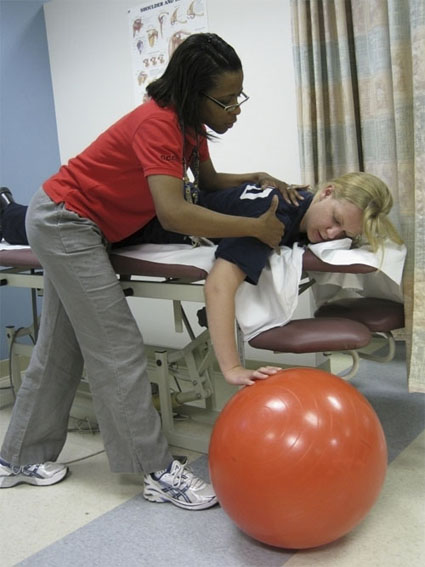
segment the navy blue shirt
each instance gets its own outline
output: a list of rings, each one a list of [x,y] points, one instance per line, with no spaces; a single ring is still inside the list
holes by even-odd
[[[211,192],[200,192],[199,199],[199,204],[217,212],[240,216],[259,217],[269,209],[273,195],[279,196],[279,203],[276,213],[277,217],[285,224],[285,230],[280,244],[290,246],[300,240],[299,226],[304,215],[311,203],[314,194],[307,191],[300,191],[305,200],[300,201],[298,206],[293,205],[286,202],[278,189],[270,188],[262,189],[258,186],[247,183],[239,187]],[[242,237],[238,238],[224,238],[219,240],[215,258],[222,258],[237,265],[246,275],[246,281],[256,285],[271,251],[270,247],[254,237]]]

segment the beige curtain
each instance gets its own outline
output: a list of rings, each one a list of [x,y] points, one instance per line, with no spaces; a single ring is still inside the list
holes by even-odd
[[[382,178],[391,189],[394,200],[392,219],[404,239],[408,251],[403,282],[405,301],[408,380],[410,391],[425,392],[425,287],[424,283],[425,217],[425,0],[291,0],[294,58],[296,71],[300,154],[304,183],[316,184],[346,172],[357,170],[370,172]]]

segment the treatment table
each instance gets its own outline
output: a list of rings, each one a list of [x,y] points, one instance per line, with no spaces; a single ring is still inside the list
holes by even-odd
[[[203,283],[208,273],[204,269],[187,264],[159,263],[126,256],[119,249],[111,252],[110,257],[125,294],[134,297],[172,301],[175,332],[187,332],[189,340],[184,347],[176,349],[147,345],[149,379],[152,384],[153,400],[161,415],[164,432],[170,444],[207,453],[210,431],[222,404],[217,398],[216,380],[222,378],[217,369],[209,335],[208,327],[196,336],[183,307],[183,302],[204,303]],[[319,308],[314,318],[293,320],[284,325],[264,331],[248,342],[253,347],[280,353],[326,353],[338,351],[351,353],[353,363],[347,377],[351,377],[357,370],[359,362],[359,349],[370,343],[373,332],[384,333],[390,342],[389,352],[383,360],[388,361],[393,355],[391,331],[404,326],[402,305],[392,301],[360,298],[348,303],[330,303]],[[0,251],[0,285],[29,288],[32,295],[32,322],[30,326],[18,329],[9,324],[6,329],[9,346],[10,387],[14,394],[21,382],[19,356],[30,354],[31,346],[18,339],[29,335],[36,342],[38,326],[37,293],[43,293],[43,269],[30,248],[12,248]],[[370,273],[376,269],[363,264],[337,265],[324,263],[308,249],[303,254],[303,277],[298,289],[300,294],[314,284],[309,272]],[[196,432],[186,426],[188,420],[197,421]],[[201,325],[207,325],[201,309],[198,316]],[[82,376],[82,386],[89,395],[89,385]],[[243,343],[238,335],[239,349],[244,360]]]

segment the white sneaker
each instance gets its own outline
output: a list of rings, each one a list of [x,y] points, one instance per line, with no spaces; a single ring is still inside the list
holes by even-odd
[[[15,466],[8,463],[0,458],[0,488],[9,488],[22,483],[39,486],[45,486],[57,483],[65,477],[69,468],[62,464],[51,462],[21,466]]]
[[[146,499],[152,502],[170,502],[179,507],[190,510],[199,510],[208,508],[217,504],[217,498],[211,485],[194,475],[190,468],[189,468],[175,459],[166,470],[158,473],[146,474],[144,478],[145,484],[143,495]]]

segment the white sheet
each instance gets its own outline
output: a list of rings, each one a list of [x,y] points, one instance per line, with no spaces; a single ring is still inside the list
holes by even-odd
[[[5,241],[6,240],[1,240],[0,243],[0,251],[9,250],[27,249],[31,248],[29,246],[25,245],[12,245]]]
[[[319,304],[329,299],[336,299],[341,292],[356,293],[370,297],[384,297],[402,302],[401,282],[406,252],[405,247],[390,243],[386,245],[383,259],[377,254],[373,254],[368,247],[350,250],[351,241],[347,239],[311,245],[310,250],[321,259],[331,264],[346,265],[360,263],[379,268],[379,271],[369,274],[342,274],[323,272],[313,272],[309,274],[319,283],[312,288],[316,300]],[[272,253],[256,287],[244,281],[237,293],[236,300],[236,316],[246,342],[267,329],[286,324],[292,317],[298,303],[298,288],[301,278],[303,249],[295,244],[293,248],[281,247],[281,254]],[[195,266],[209,272],[213,264],[216,246],[205,246],[144,244],[120,249],[114,252],[126,256],[164,264],[170,263]],[[30,247],[16,246],[1,243],[0,250],[26,248]]]
[[[313,286],[312,290],[316,303],[320,305],[328,300],[354,296],[367,297],[380,297],[403,303],[402,278],[407,249],[404,245],[398,245],[389,240],[385,242],[384,253],[373,253],[368,245],[355,249],[349,249],[351,243],[350,238],[318,244],[309,245],[310,250],[322,260],[331,264],[347,265],[352,264],[363,264],[375,267],[378,271],[367,274],[348,274],[324,272],[310,272],[310,276],[314,278],[318,285]]]
[[[260,333],[277,326],[282,326],[291,320],[298,303],[298,287],[301,279],[303,248],[295,244],[293,248],[282,246],[280,255],[274,252],[269,256],[268,262],[261,274],[258,284],[255,286],[246,282],[241,285],[236,294],[236,317],[245,341],[249,341]]]
[[[236,317],[244,338],[247,341],[262,332],[273,327],[286,324],[291,318],[296,308],[298,301],[298,285],[301,278],[303,249],[295,244],[294,248],[281,247],[281,254],[272,253],[264,270],[261,275],[257,287],[244,281],[237,292],[235,305]],[[120,249],[118,253],[128,257],[132,257],[154,262],[190,265],[195,266],[209,272],[213,265],[216,246],[206,246],[194,247],[187,245],[163,245],[148,244]]]

